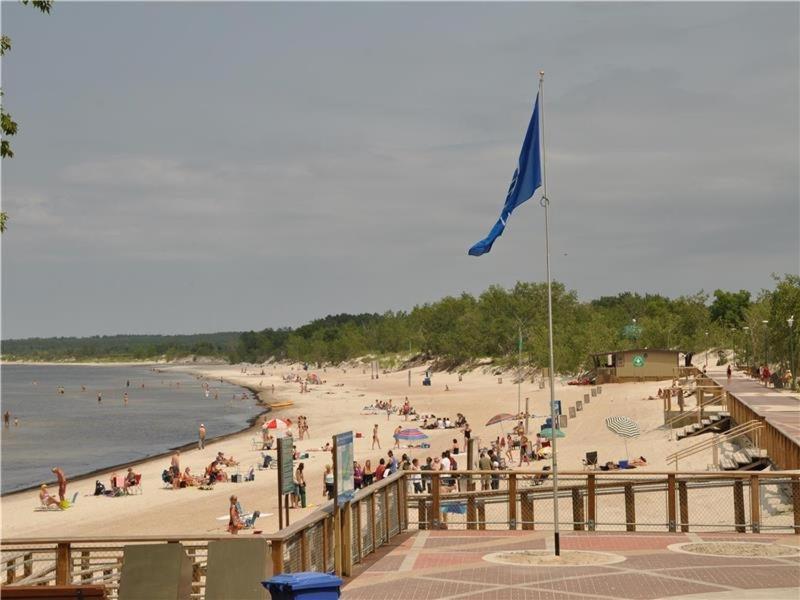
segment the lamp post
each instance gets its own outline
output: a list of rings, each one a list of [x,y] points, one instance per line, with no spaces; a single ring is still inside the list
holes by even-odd
[[[797,387],[796,382],[797,377],[796,368],[796,357],[794,347],[794,335],[793,331],[794,319],[794,315],[792,315],[786,320],[789,328],[789,337],[790,355],[789,366],[791,373],[791,387],[792,391],[795,391]]]
[[[764,325],[764,366],[768,371],[768,326],[769,320],[765,319],[761,321]],[[765,387],[768,387],[769,379],[765,377]]]
[[[708,338],[709,332],[705,330],[705,343],[706,347],[705,356],[705,368],[707,368],[708,360]]]
[[[746,359],[746,363],[748,367],[752,366],[751,363],[750,348],[751,350],[752,344],[747,346],[748,337],[751,337],[750,330],[750,326],[743,326],[743,330],[745,333]]]

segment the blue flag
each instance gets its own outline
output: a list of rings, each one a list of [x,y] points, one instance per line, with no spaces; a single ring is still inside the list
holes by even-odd
[[[533,112],[523,144],[519,159],[518,165],[514,173],[500,217],[486,237],[471,247],[468,253],[473,256],[480,256],[490,251],[495,240],[502,235],[509,217],[515,208],[532,197],[535,192],[541,185],[542,180],[540,150],[538,93]]]

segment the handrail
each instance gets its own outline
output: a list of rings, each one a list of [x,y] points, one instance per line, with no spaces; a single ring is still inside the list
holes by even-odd
[[[705,400],[690,410],[682,412],[664,422],[665,425],[670,425],[678,421],[697,414],[705,407],[714,403],[721,398],[725,398],[725,394],[723,393],[706,400]]]
[[[757,431],[763,428],[763,423],[755,420],[751,420],[741,425],[737,426],[714,438],[704,440],[694,445],[675,452],[666,457],[666,462],[670,463],[674,462],[677,470],[678,460],[719,445],[724,442],[744,435],[753,431]]]

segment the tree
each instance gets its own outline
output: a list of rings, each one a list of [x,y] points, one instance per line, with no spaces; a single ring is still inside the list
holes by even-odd
[[[9,158],[13,157],[13,151],[7,138],[16,135],[18,129],[18,125],[12,118],[10,114],[5,111],[4,107],[0,103],[0,127],[4,139],[0,142],[0,158]],[[22,5],[26,5],[30,4],[44,13],[49,14],[54,0],[21,0]],[[0,38],[0,56],[4,56],[11,48],[11,39],[3,34]],[[0,212],[0,233],[5,232],[8,216],[5,212]],[[3,93],[0,89],[0,99]]]
[[[719,289],[714,292],[714,300],[710,307],[710,317],[712,321],[719,324],[724,327],[739,327],[743,324],[746,312],[750,304],[750,292],[746,290],[741,290],[738,292],[727,292]]]

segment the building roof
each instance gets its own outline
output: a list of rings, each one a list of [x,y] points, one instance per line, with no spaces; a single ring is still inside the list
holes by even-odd
[[[601,356],[610,354],[614,354],[622,352],[629,353],[654,352],[673,353],[679,354],[687,352],[684,350],[674,349],[652,348],[639,348],[637,349],[622,349],[612,350],[601,352],[591,353],[590,356]]]

